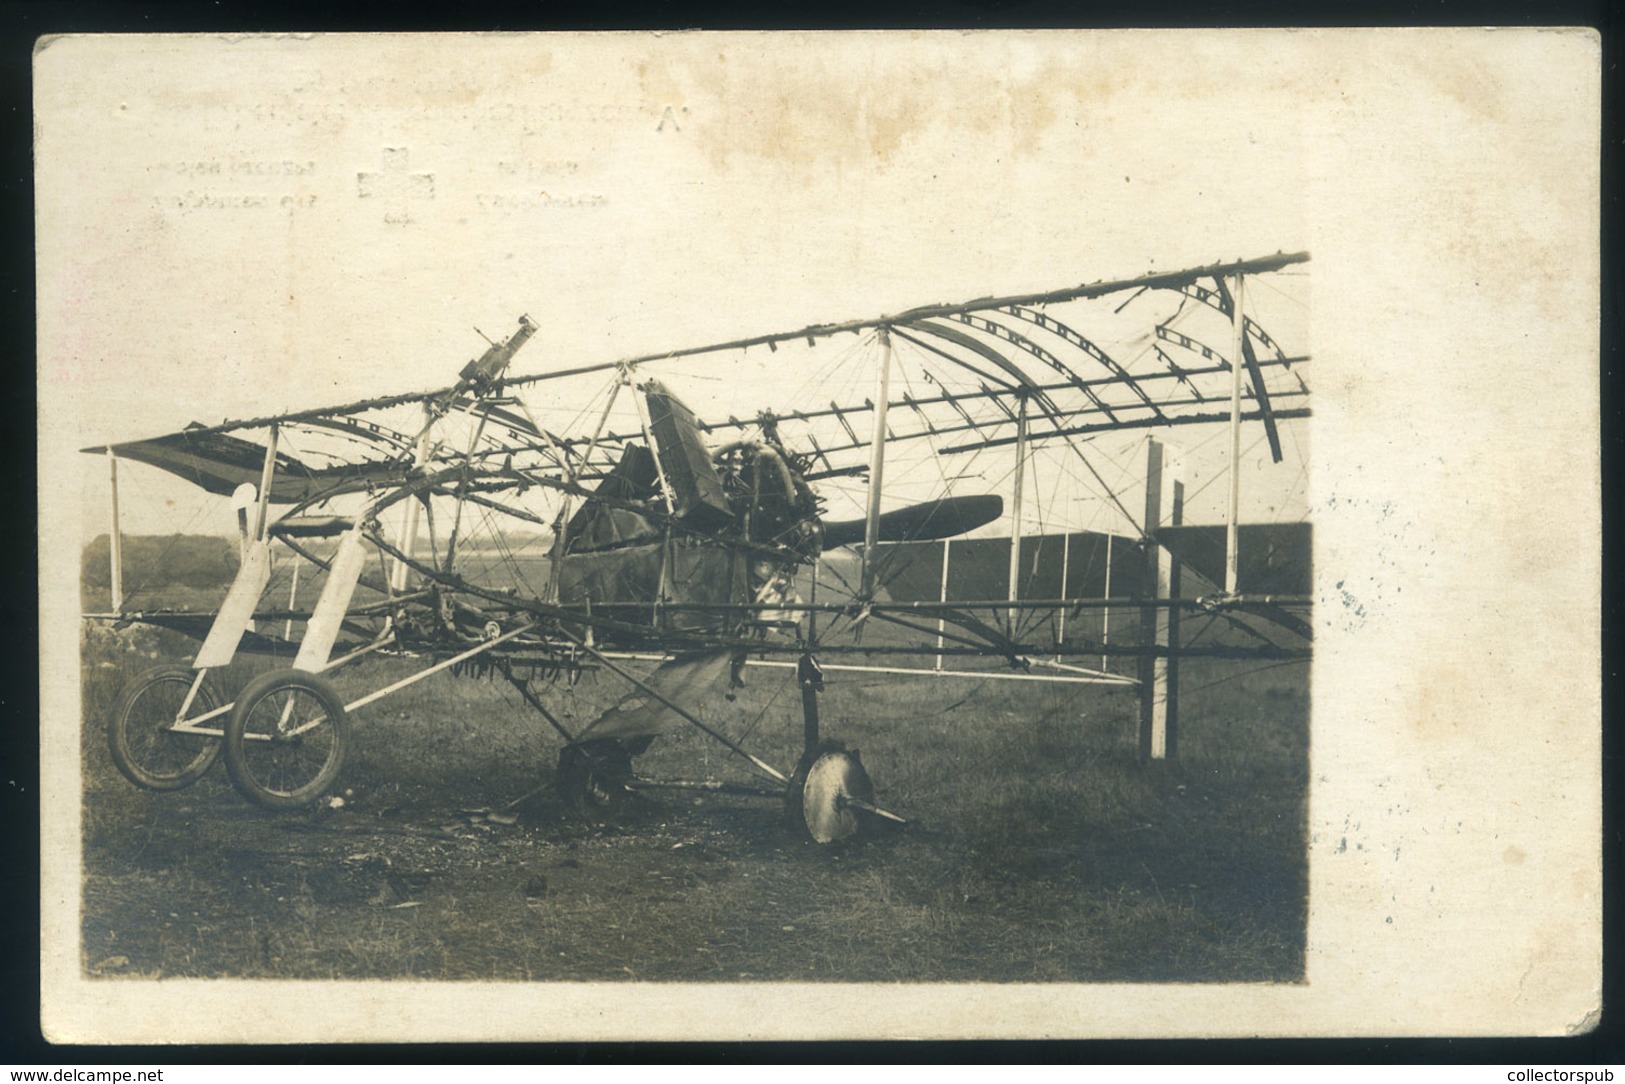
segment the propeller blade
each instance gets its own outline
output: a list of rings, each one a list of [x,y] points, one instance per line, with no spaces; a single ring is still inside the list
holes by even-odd
[[[877,522],[878,541],[891,542],[937,540],[963,534],[997,519],[1003,514],[1003,499],[997,495],[976,495],[947,498],[915,505],[881,514]],[[865,519],[824,523],[823,547],[826,551],[840,546],[863,543],[865,535]]]

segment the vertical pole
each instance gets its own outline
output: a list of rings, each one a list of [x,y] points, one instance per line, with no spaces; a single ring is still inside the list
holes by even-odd
[[[1063,536],[1063,546],[1060,596],[1063,602],[1068,598],[1069,566],[1070,544],[1071,533],[1069,529]],[[1058,649],[1065,642],[1066,608],[1063,606],[1058,613],[1059,617],[1056,637]],[[1060,661],[1059,651],[1057,651],[1056,662]]]
[[[299,581],[300,563],[297,559],[293,565],[288,607],[291,612],[296,604]],[[293,620],[290,616],[285,623],[284,638],[291,641],[292,637],[292,630]]]
[[[268,443],[262,468],[253,538],[257,541],[262,541],[265,536],[272,482],[274,475],[279,436],[279,428],[274,424],[270,427]]]
[[[1165,755],[1170,760],[1176,757],[1179,732],[1178,699],[1180,633],[1180,609],[1170,606],[1166,611],[1166,641],[1169,651],[1165,664],[1162,701],[1164,706]],[[1182,563],[1170,552],[1168,556],[1168,597],[1175,600],[1181,596],[1182,584]],[[1181,526],[1184,495],[1184,483],[1176,477],[1172,485],[1169,525]]]
[[[675,497],[665,472],[659,448],[652,430],[652,421],[647,402],[639,393],[642,389],[634,388],[633,400],[642,433],[655,464],[658,482],[668,517],[675,517]],[[663,524],[662,546],[660,552],[661,559],[651,617],[652,627],[661,628],[664,617],[663,604],[667,600],[666,589],[673,557],[673,537],[670,519]],[[729,548],[729,582],[733,584],[740,556],[737,549]],[[630,369],[622,368],[622,383],[630,386],[631,374]],[[594,629],[589,625],[586,629],[586,636],[589,644],[593,643]]]
[[[947,594],[951,553],[951,538],[943,538],[942,567],[939,597],[939,602],[945,604],[947,600]],[[941,672],[943,663],[942,651],[944,644],[945,620],[939,617],[937,624],[937,645],[938,653],[935,660],[935,669]]]
[[[1161,518],[1162,467],[1162,445],[1153,438],[1147,442],[1147,473],[1142,545],[1143,553],[1142,596],[1160,596],[1160,550],[1155,537]],[[1149,650],[1138,658],[1137,674],[1140,688],[1139,753],[1141,762],[1160,757],[1163,734],[1156,733],[1161,722],[1156,709],[1159,668],[1153,654]],[[1140,605],[1140,647],[1151,649],[1159,645],[1159,608],[1154,605]]]
[[[122,580],[122,541],[119,506],[117,460],[112,448],[107,447],[107,456],[109,465],[111,488],[110,569],[111,610],[121,612],[124,598]]]
[[[421,502],[416,498],[409,498],[403,502],[400,544],[401,552],[408,557],[415,556]],[[433,419],[430,409],[425,403],[426,421],[414,450],[413,461],[414,470],[421,468],[428,460]],[[391,589],[397,593],[404,592],[407,583],[409,568],[404,560],[396,560],[389,582]],[[455,545],[456,523],[448,539],[447,572],[451,571]]]
[[[878,542],[878,520],[881,500],[884,463],[884,449],[892,351],[890,328],[882,325],[877,333],[882,354],[876,381],[869,469],[869,489],[866,518],[864,551],[862,556],[861,577],[862,594],[865,599],[872,598],[875,550]]]
[[[807,613],[808,629],[805,650],[797,668],[797,677],[802,699],[804,730],[804,752],[811,752],[821,742],[818,696],[822,689],[822,674],[812,654],[817,646],[817,614],[815,610]],[[818,600],[818,581],[822,557],[814,557],[811,579],[809,586],[809,601],[816,607]]]
[[[1177,735],[1177,683],[1178,611],[1171,607],[1157,607],[1155,621],[1155,646],[1167,649],[1167,656],[1151,658],[1152,688],[1147,755],[1154,760],[1174,758]],[[1156,580],[1156,596],[1159,600],[1176,598],[1180,588],[1179,562],[1169,553],[1159,553]],[[1171,526],[1178,526],[1182,518],[1183,486],[1177,479],[1177,470],[1170,456],[1164,454],[1163,481],[1171,483],[1171,508],[1166,522]]]
[[[1146,645],[1167,650],[1166,656],[1151,655],[1141,660],[1142,700],[1141,729],[1141,757],[1150,761],[1175,757],[1178,725],[1177,702],[1179,615],[1174,607],[1142,607],[1142,627],[1146,627],[1148,615],[1151,633]],[[1177,527],[1182,521],[1183,485],[1177,478],[1177,469],[1162,447],[1152,441],[1147,485],[1155,484],[1156,492],[1147,491],[1147,583],[1153,585],[1156,600],[1177,599],[1181,588],[1179,563],[1157,543],[1155,531],[1158,526],[1163,483],[1170,482],[1171,500],[1167,524]]]
[[[1103,589],[1103,596],[1109,599],[1111,595],[1112,547],[1113,536],[1109,532],[1106,536],[1105,557],[1105,571]],[[1108,604],[1102,608],[1102,615],[1101,643],[1104,648],[1109,644],[1110,614],[1111,609]],[[1101,667],[1103,671],[1109,669],[1109,657],[1104,653],[1101,658]]]
[[[804,715],[804,752],[812,752],[821,742],[818,696],[822,689],[822,671],[813,655],[808,652],[802,654],[798,662],[797,673]]]
[[[1027,397],[1024,393],[1018,400],[1016,460],[1012,498],[1011,546],[1009,564],[1008,589],[1008,600],[1013,603],[1018,600],[1021,548],[1021,522],[1028,428],[1027,421],[1028,410]],[[1016,619],[1016,612],[1013,607],[1008,613],[1013,629]]]
[[[809,585],[809,602],[815,607],[818,602],[818,587],[821,568],[821,555],[814,558]],[[809,650],[815,649],[817,645],[817,613],[815,609],[807,614],[808,625],[807,642]]]
[[[1242,379],[1241,374],[1245,331],[1243,308],[1244,277],[1239,272],[1234,279],[1232,302],[1233,334],[1231,357],[1230,474],[1228,513],[1226,531],[1226,593],[1232,595],[1238,593],[1238,530],[1240,475],[1240,412]]]
[[[267,537],[268,517],[280,433],[277,425],[273,423],[269,429],[268,440],[263,463],[257,501],[253,537],[254,543],[264,543]],[[252,606],[245,624],[248,632],[257,631],[257,624],[252,615]],[[256,596],[263,592],[265,582],[261,579]],[[264,558],[269,561],[268,550]]]

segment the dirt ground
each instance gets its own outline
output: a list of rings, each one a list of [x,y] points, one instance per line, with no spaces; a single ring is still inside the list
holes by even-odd
[[[493,686],[446,677],[399,711],[356,713],[356,747],[333,805],[285,815],[254,807],[235,794],[218,764],[197,786],[170,795],[137,791],[109,765],[97,711],[130,667],[122,662],[86,673],[83,965],[90,976],[719,981],[1301,981],[1306,912],[1307,700],[1302,666],[1224,681],[1187,708],[1187,752],[1176,762],[1140,766],[1135,755],[1132,697],[1088,687],[834,681],[825,697],[826,731],[859,744],[883,802],[915,818],[909,827],[829,849],[796,839],[774,800],[667,793],[639,803],[627,824],[590,826],[568,812],[550,786],[558,742]],[[800,718],[773,684],[743,695],[733,732],[756,727],[772,761],[793,763]],[[661,740],[639,766],[657,778],[729,767],[691,735]]]

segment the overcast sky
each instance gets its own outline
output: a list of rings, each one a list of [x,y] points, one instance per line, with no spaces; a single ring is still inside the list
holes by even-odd
[[[77,446],[154,435],[187,425],[441,385],[484,346],[473,327],[499,338],[524,311],[542,326],[514,369],[529,372],[901,309],[1304,248],[1302,133],[1240,51],[1192,49],[1153,67],[1136,35],[1007,35],[820,36],[797,43],[754,36],[464,36],[453,49],[412,38],[68,39],[40,55],[41,218],[42,373],[49,393],[73,401]],[[134,464],[122,476],[124,529],[135,534],[174,530],[192,522],[192,492]],[[106,530],[106,466],[84,457],[83,528]],[[779,402],[783,372],[757,365],[761,406]],[[1279,490],[1302,485],[1301,460],[1260,476]],[[1309,288],[1297,283],[1295,330],[1306,338]],[[1260,490],[1258,516],[1280,503]]]

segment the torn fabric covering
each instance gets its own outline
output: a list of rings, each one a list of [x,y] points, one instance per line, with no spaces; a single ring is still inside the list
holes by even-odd
[[[169,472],[215,495],[229,496],[241,483],[259,484],[264,467],[265,446],[227,434],[197,428],[201,431],[186,430],[151,439],[112,445],[110,450],[120,458],[142,462]],[[394,460],[366,461],[329,468],[315,468],[283,452],[278,452],[270,496],[272,503],[297,503],[324,493],[356,491],[372,486],[400,484],[406,480],[406,466]],[[107,445],[83,450],[95,454],[106,454]]]
[[[573,521],[570,527],[571,553],[578,554],[599,551],[660,537],[660,530],[649,518],[633,510],[590,503],[582,509],[586,516],[578,516],[579,523]]]
[[[611,548],[660,536],[659,529],[652,520],[636,511],[588,500],[568,523],[569,553],[581,553]],[[632,442],[624,448],[621,458],[613,470],[603,478],[596,490],[596,495],[626,501],[642,500],[651,496],[659,476],[654,456],[641,445]]]
[[[709,543],[674,540],[671,546],[667,594],[672,600],[694,603],[736,605],[752,601],[749,591],[745,557],[734,549]],[[682,630],[723,630],[743,619],[745,615],[672,611],[664,616],[670,628]]]
[[[662,590],[662,553],[669,548],[657,543],[584,554],[571,554],[560,561],[559,596],[562,603],[655,603]],[[664,587],[666,601],[723,605],[748,603],[745,562],[731,548],[704,541],[675,539],[670,543]],[[661,617],[669,628],[684,630],[724,630],[739,615],[674,610]],[[647,620],[623,613],[624,620]]]
[[[700,654],[679,656],[660,665],[644,682],[667,699],[692,712],[727,689],[732,663],[732,652],[727,649]],[[656,698],[634,687],[630,693],[600,715],[577,734],[577,740],[611,738],[625,739],[658,735],[674,728],[683,718]]]
[[[601,553],[571,554],[561,559],[559,569],[559,600],[564,603],[654,603],[659,593],[662,543],[635,545]]]

